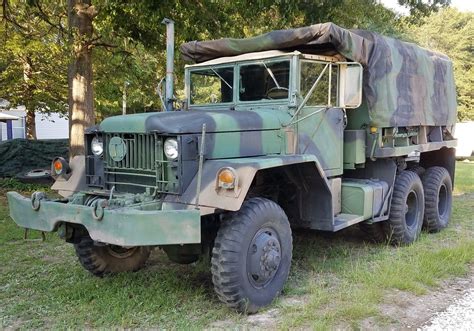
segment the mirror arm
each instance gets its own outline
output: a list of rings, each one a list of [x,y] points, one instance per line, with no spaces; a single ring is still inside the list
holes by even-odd
[[[306,115],[299,119],[284,126],[285,127],[296,124],[308,118],[321,112],[329,109],[329,107],[327,106],[325,107],[323,107],[319,108],[313,112],[307,115]]]

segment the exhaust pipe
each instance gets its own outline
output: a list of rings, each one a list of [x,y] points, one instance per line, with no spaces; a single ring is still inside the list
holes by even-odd
[[[174,90],[174,21],[170,19],[166,18],[161,22],[166,25],[166,70],[165,93],[165,101],[166,111],[173,111],[173,104],[174,100],[173,96]]]

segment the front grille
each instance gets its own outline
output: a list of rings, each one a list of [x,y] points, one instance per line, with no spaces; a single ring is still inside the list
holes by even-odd
[[[105,161],[109,169],[133,169],[147,171],[154,171],[156,168],[156,160],[161,151],[157,151],[157,142],[161,144],[161,138],[151,134],[111,134],[109,133],[105,135],[105,146],[109,146],[110,140],[114,137],[120,137],[125,142],[126,148],[126,153],[124,158],[120,161],[114,161],[109,153],[106,153],[106,157]],[[105,152],[109,152],[108,148]]]
[[[179,181],[175,175],[172,175],[173,170],[170,166],[170,162],[164,157],[163,150],[163,137],[153,134],[117,133],[106,133],[104,137],[104,172],[106,189],[112,189],[113,186],[117,191],[128,192],[141,192],[147,189],[160,193],[179,193]],[[116,155],[111,155],[110,142],[115,137],[121,138],[124,144],[124,153],[123,157],[117,159]],[[115,142],[120,140],[114,139]],[[171,178],[175,180],[168,180]]]

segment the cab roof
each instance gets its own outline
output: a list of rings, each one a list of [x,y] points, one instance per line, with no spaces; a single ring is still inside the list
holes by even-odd
[[[258,60],[286,56],[296,55],[305,58],[310,59],[331,62],[342,61],[345,59],[339,55],[335,56],[331,56],[311,54],[304,54],[298,51],[288,52],[283,51],[279,50],[270,50],[268,51],[254,52],[232,56],[222,57],[206,61],[198,64],[186,65],[185,68],[189,68],[209,66],[246,61]]]

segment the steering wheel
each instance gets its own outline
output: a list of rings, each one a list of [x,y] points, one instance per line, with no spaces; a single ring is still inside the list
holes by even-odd
[[[265,98],[273,100],[274,98],[279,99],[286,96],[287,98],[289,90],[288,88],[275,86],[275,87],[268,89],[265,95]],[[280,91],[285,91],[285,95],[282,95],[284,94]],[[273,96],[271,95],[274,94]]]

